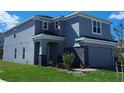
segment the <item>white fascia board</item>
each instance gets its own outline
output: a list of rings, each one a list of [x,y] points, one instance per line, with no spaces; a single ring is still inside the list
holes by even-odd
[[[41,21],[45,20],[43,21],[47,21],[51,22],[52,20],[53,19],[42,17],[34,16],[34,18],[32,19]]]
[[[78,41],[90,43],[101,44],[105,45],[109,45],[116,46],[116,44],[118,43],[109,41],[101,40],[93,39],[82,37],[75,40]]]
[[[80,41],[85,39],[85,37],[83,37],[75,39],[75,41]]]
[[[58,16],[52,19],[53,21],[57,20],[61,20],[65,17],[63,16]]]
[[[60,41],[64,41],[66,39],[63,37],[55,36],[43,34],[39,34],[41,35],[37,35],[31,38],[35,39],[33,40],[45,39],[56,40]]]
[[[79,14],[81,12],[75,12],[73,13],[72,13],[68,15],[65,16],[65,18],[72,16],[76,14]]]

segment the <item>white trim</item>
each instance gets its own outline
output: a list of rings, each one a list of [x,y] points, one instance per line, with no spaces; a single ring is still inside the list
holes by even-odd
[[[75,12],[73,13],[72,13],[68,15],[65,16],[65,18],[72,16],[76,14],[79,14],[81,12]]]
[[[64,20],[68,20],[75,17],[79,16],[79,13],[75,13],[73,14],[69,14],[71,15],[64,16],[63,20],[66,21]]]
[[[92,24],[92,34],[98,35],[102,35],[102,26],[101,25],[102,25],[101,21],[95,20],[93,19],[91,20]],[[93,29],[94,25],[93,27],[93,21],[96,21],[96,27],[95,25],[97,31],[97,22],[100,22],[100,29],[100,33],[94,32]]]
[[[52,20],[54,21],[59,19],[60,21],[63,17],[64,19],[64,16],[56,16],[58,17],[54,17]]]
[[[40,42],[39,51],[39,55],[42,55],[42,41],[38,41]]]
[[[82,38],[75,39],[75,41],[79,41],[83,42],[92,43],[98,44],[109,45],[116,46],[116,42],[106,41],[104,40],[92,39],[84,37],[80,37]]]
[[[40,19],[50,21],[52,21],[52,18],[42,17],[44,16],[36,16],[38,15],[34,16],[34,19]]]
[[[74,47],[80,47],[80,44],[78,43],[74,43]]]
[[[41,35],[37,35],[32,37],[34,40],[45,39],[55,40],[64,41],[65,39],[65,37],[55,36],[43,34],[39,34]]]
[[[46,18],[40,19],[43,17],[39,18],[41,17],[34,17],[33,20],[45,21],[50,22],[48,23],[52,23],[52,20],[44,19]]]
[[[48,30],[49,26],[49,22],[44,20],[41,22],[43,22],[42,29],[44,30]],[[44,23],[47,23],[47,28],[44,28]]]

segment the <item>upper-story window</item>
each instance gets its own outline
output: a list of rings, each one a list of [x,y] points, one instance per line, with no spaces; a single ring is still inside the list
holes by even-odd
[[[48,30],[48,22],[47,21],[43,21],[43,28],[44,30]]]
[[[60,21],[56,21],[55,24],[55,29],[60,29],[59,22]]]
[[[101,35],[102,33],[102,32],[101,29],[102,31],[101,26],[101,22],[94,20],[92,20],[92,32],[95,34]]]

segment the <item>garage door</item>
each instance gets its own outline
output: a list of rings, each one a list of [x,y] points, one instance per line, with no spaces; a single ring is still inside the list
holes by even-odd
[[[89,63],[91,67],[98,67],[111,66],[113,65],[113,58],[112,53],[112,49],[106,48],[98,48],[90,47],[89,50]]]

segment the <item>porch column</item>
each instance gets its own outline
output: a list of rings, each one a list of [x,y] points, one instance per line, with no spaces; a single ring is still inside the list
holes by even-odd
[[[47,42],[45,40],[41,40],[40,42],[39,51],[39,65],[47,65]]]

